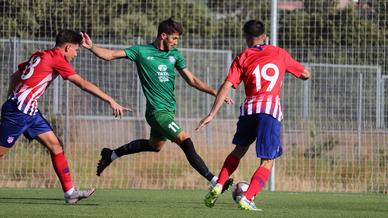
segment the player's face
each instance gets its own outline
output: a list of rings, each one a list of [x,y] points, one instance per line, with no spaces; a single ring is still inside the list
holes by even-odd
[[[70,62],[71,61],[76,57],[79,49],[79,45],[78,44],[74,44],[68,43],[70,44],[66,44],[65,48],[65,52],[64,57],[65,55],[66,60]]]
[[[162,34],[162,38],[164,49],[164,50],[168,51],[170,50],[178,44],[178,41],[180,37],[179,33],[166,34],[164,33]]]

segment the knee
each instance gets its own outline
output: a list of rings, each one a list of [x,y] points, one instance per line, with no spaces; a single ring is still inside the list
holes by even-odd
[[[260,166],[261,164],[261,166],[266,168],[270,170],[271,170],[271,169],[273,165],[273,160],[271,159],[262,159],[261,162]]]
[[[150,142],[149,146],[152,147],[154,152],[160,152],[162,149],[164,145],[164,143],[155,143],[151,144]]]
[[[51,143],[51,144],[47,146],[48,148],[51,152],[51,153],[56,154],[63,152],[63,147],[62,143],[58,141],[58,142]]]
[[[154,152],[160,152],[163,147],[163,145],[151,145],[151,146],[154,150]]]
[[[236,145],[235,149],[231,152],[231,156],[232,155],[241,159],[244,155],[245,155],[249,148],[249,146],[238,146]]]
[[[183,131],[179,133],[173,141],[180,146],[187,140],[190,139],[188,135],[185,131]]]

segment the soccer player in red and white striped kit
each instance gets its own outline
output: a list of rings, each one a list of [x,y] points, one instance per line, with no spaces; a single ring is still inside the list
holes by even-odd
[[[237,129],[233,139],[234,149],[226,158],[219,174],[217,185],[212,188],[205,198],[205,204],[209,207],[213,207],[225,182],[237,168],[241,159],[248,150],[250,145],[256,140],[256,156],[261,159],[260,165],[253,175],[248,189],[238,204],[240,209],[259,211],[252,199],[262,188],[267,183],[274,160],[282,155],[282,146],[280,140],[281,122],[283,113],[280,101],[280,90],[285,72],[290,73],[299,79],[306,80],[310,78],[310,72],[302,65],[291,57],[284,49],[275,46],[265,45],[266,37],[264,25],[261,21],[255,20],[251,20],[245,23],[243,29],[248,47],[234,59],[224,83],[220,88],[215,101],[210,112],[206,117],[202,119],[198,125],[197,130],[211,122],[222,105],[223,100],[232,87],[237,88],[240,83],[244,82],[246,98],[241,107],[239,120],[237,124]]]
[[[62,143],[54,133],[52,128],[48,122],[42,115],[38,109],[38,99],[55,78],[59,75],[65,80],[68,80],[83,90],[99,98],[109,104],[112,109],[115,116],[122,116],[124,111],[129,109],[123,107],[101,90],[93,84],[85,80],[79,75],[74,70],[70,63],[77,55],[79,49],[83,39],[80,33],[70,30],[61,30],[56,37],[56,44],[54,48],[47,50],[35,52],[26,62],[19,64],[17,71],[11,75],[8,93],[8,98],[2,107],[1,113],[0,132],[0,157],[4,156],[14,144],[20,135],[24,134],[29,140],[35,139],[50,150],[52,163],[63,189],[65,201],[67,203],[73,204],[84,198],[88,197],[95,192],[95,187],[84,191],[74,189],[67,161],[63,149]]]

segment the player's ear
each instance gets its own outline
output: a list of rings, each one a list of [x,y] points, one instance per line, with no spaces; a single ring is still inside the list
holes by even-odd
[[[261,40],[263,40],[265,42],[266,41],[268,37],[266,33],[264,33],[260,36]]]
[[[161,35],[160,36],[162,40],[165,40],[167,38],[167,34],[165,33],[161,33]]]
[[[68,52],[71,46],[70,44],[65,44],[64,49],[65,52]]]

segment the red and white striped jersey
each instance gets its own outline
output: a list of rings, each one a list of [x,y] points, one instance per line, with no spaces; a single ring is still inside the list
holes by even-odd
[[[240,116],[262,113],[268,114],[281,121],[283,116],[280,100],[280,90],[285,72],[288,72],[292,74],[296,77],[300,77],[304,69],[302,65],[291,57],[284,49],[275,46],[267,45],[260,45],[248,48],[236,57],[231,66],[226,80],[231,82],[233,84],[233,88],[237,88],[239,84],[243,81],[245,88],[246,98],[240,109]]]
[[[54,48],[49,50],[39,51],[33,54],[29,59],[29,60],[18,65],[18,70],[21,75],[18,81],[15,85],[11,99],[17,100],[18,109],[22,112],[29,115],[34,115],[37,111],[38,99],[54,79],[59,75],[66,80],[71,75],[76,74],[75,70],[65,58],[63,52],[58,48]]]

